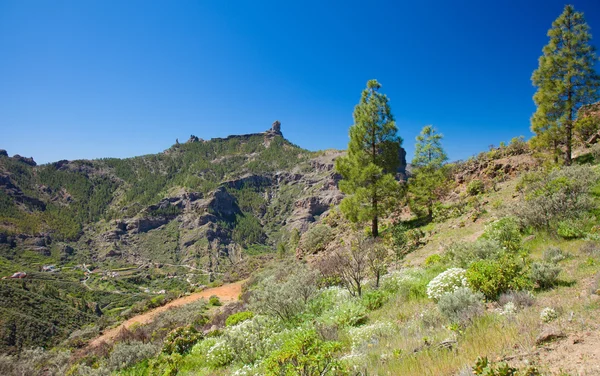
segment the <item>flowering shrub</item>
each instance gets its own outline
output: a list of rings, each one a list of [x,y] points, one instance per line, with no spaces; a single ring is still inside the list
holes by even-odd
[[[515,304],[512,301],[505,304],[500,311],[501,316],[502,315],[509,316],[516,314],[517,310],[517,308]]]
[[[367,346],[370,345],[376,345],[380,338],[392,335],[395,331],[394,325],[388,322],[379,322],[368,325],[352,328],[348,331],[352,341],[352,352],[355,353],[359,352]]]
[[[206,352],[204,356],[208,365],[214,368],[223,367],[229,364],[234,360],[235,354],[235,350],[223,339],[210,339],[214,340],[213,344]],[[205,340],[204,342],[209,341]]]
[[[277,348],[279,344],[275,334],[281,329],[278,321],[265,316],[257,316],[249,320],[244,321],[234,326],[225,328],[222,338],[235,353],[234,360],[246,364],[254,363],[265,356],[269,353]]]
[[[451,268],[441,273],[430,282],[427,286],[427,296],[435,301],[438,301],[442,295],[452,292],[458,288],[467,286],[467,280],[465,276],[465,270],[460,268]]]
[[[543,322],[547,323],[552,321],[558,318],[558,314],[554,309],[549,307],[545,307],[541,312],[540,314],[540,318]]]

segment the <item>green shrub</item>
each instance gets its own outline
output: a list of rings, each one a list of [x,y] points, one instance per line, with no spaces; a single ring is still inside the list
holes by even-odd
[[[510,251],[516,251],[520,248],[521,242],[521,235],[519,225],[515,219],[511,217],[504,217],[486,226],[483,236],[484,238],[496,241],[504,248]]]
[[[209,304],[213,306],[221,306],[222,304],[218,296],[214,295],[211,295],[209,299]]]
[[[137,341],[130,342],[118,342],[113,348],[107,360],[108,367],[113,370],[120,370],[128,367],[145,359],[151,358],[158,354],[160,350],[160,347],[152,343],[145,343]]]
[[[327,325],[335,325],[338,327],[348,327],[357,326],[365,323],[367,319],[367,311],[364,305],[356,298],[352,298],[344,301],[323,314],[320,319],[321,322]]]
[[[531,173],[524,175],[516,188],[522,193],[522,198],[514,209],[514,213],[524,226],[542,229],[552,228],[556,223],[569,219],[574,219],[579,217],[590,210],[595,206],[591,196],[592,189],[598,181],[599,177],[595,170],[588,166],[569,166],[561,169],[556,169],[549,173]]]
[[[309,254],[317,253],[323,251],[332,240],[333,240],[334,236],[330,227],[322,224],[317,224],[311,228],[301,236],[300,241],[298,246],[302,252]]]
[[[363,303],[368,310],[375,310],[381,308],[386,301],[386,297],[384,293],[380,290],[372,290],[365,292],[362,296]]]
[[[482,181],[478,179],[474,179],[468,184],[467,188],[467,192],[469,195],[474,196],[484,193],[485,189],[484,183]]]
[[[497,260],[480,260],[475,262],[470,265],[466,272],[466,277],[470,286],[476,290],[482,292],[487,299],[493,300],[497,298],[500,294],[509,290],[520,290],[528,286],[528,283],[522,263],[513,256],[505,255]]]
[[[464,324],[471,321],[475,317],[482,314],[484,310],[482,301],[484,297],[480,292],[473,292],[469,287],[459,287],[451,292],[443,294],[437,303],[440,313],[454,323],[460,323]]]
[[[425,266],[430,266],[439,264],[442,262],[442,258],[439,254],[435,254],[427,257],[424,262]]]
[[[326,342],[320,339],[314,330],[301,330],[297,331],[284,342],[280,349],[271,353],[269,357],[265,359],[264,364],[266,375],[278,376],[283,375],[335,375],[342,374],[342,366],[337,359],[337,354],[341,349],[341,345],[336,342]]]
[[[466,268],[472,263],[479,260],[494,260],[499,258],[506,253],[502,247],[497,241],[488,239],[479,239],[475,242],[456,242],[451,244],[446,250],[445,258],[446,257],[451,260],[452,264],[462,268]]]
[[[241,311],[243,312],[238,312],[231,315],[227,318],[225,324],[227,327],[234,326],[242,322],[250,319],[254,317],[254,316],[253,312],[249,311]]]
[[[579,222],[572,220],[565,220],[558,223],[557,228],[557,234],[563,238],[568,239],[572,239],[581,238],[585,236],[585,230],[583,225]]]
[[[568,254],[562,251],[560,248],[556,247],[551,247],[549,248],[543,252],[542,257],[544,261],[545,262],[551,264],[556,264],[561,261],[567,258]]]
[[[281,324],[278,320],[264,316],[256,316],[251,319],[234,326],[228,327],[224,330],[221,338],[225,343],[227,347],[232,349],[234,354],[233,361],[238,363],[247,364],[252,364],[263,358],[280,346],[281,340],[277,338],[282,328]]]
[[[192,326],[178,328],[170,332],[164,340],[162,352],[169,354],[175,353],[183,355],[189,352],[196,343],[203,339],[203,334],[199,332]]]
[[[538,287],[544,289],[549,288],[555,285],[557,281],[559,275],[561,271],[561,268],[552,264],[535,262],[531,264],[530,274],[530,278],[533,283],[537,284]]]
[[[536,367],[532,366],[528,366],[524,369],[519,370],[519,369],[509,366],[506,362],[502,362],[495,364],[489,361],[487,357],[479,357],[476,362],[472,370],[472,375],[491,376],[515,376],[519,375],[530,376],[541,376],[542,374],[538,371]]]

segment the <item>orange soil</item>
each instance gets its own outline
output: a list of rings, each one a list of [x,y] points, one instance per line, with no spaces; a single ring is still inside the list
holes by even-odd
[[[128,328],[134,324],[146,324],[151,322],[156,315],[169,309],[182,306],[196,301],[200,299],[207,299],[211,296],[216,295],[224,303],[238,300],[239,295],[241,294],[243,281],[233,283],[224,285],[219,287],[206,289],[200,292],[191,294],[187,296],[173,300],[165,305],[154,309],[147,312],[131,318],[122,323],[117,327],[104,331],[104,333],[90,342],[88,346],[93,347],[100,345],[103,342],[113,342],[114,339],[123,328]]]

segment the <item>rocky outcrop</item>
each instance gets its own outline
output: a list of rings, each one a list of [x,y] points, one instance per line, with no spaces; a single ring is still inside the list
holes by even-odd
[[[8,154],[6,150],[2,149],[0,149],[0,157],[8,157]]]
[[[45,210],[46,206],[45,203],[36,198],[31,197],[24,194],[20,188],[11,181],[10,175],[4,173],[0,173],[0,190],[4,192],[7,195],[13,198],[15,202],[24,204],[31,209],[38,210]]]
[[[266,134],[275,136],[276,135],[281,136],[283,135],[281,131],[281,124],[277,119],[276,121],[272,123],[272,128],[265,132]]]

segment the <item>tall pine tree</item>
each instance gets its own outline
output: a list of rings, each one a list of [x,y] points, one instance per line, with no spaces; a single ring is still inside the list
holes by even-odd
[[[532,75],[532,84],[538,88],[533,98],[537,108],[531,119],[532,130],[536,135],[533,141],[534,146],[554,149],[556,154],[563,146],[565,151],[564,159],[566,164],[571,164],[573,135],[573,126],[578,109],[583,105],[593,102],[597,97],[600,79],[593,68],[597,60],[594,47],[590,45],[591,35],[582,13],[574,10],[573,6],[567,5],[561,15],[553,22],[552,27],[548,32],[549,42],[543,49],[543,54],[539,60],[539,66]]]
[[[370,80],[362,93],[360,101],[354,110],[354,125],[350,126],[349,134],[350,138],[347,156],[336,159],[336,170],[342,175],[343,179],[340,183],[340,189],[348,195],[341,203],[341,209],[345,216],[353,222],[364,221],[370,221],[372,236],[376,238],[379,234],[378,227],[378,218],[391,209],[400,190],[394,176],[400,164],[399,154],[402,140],[397,135],[397,129],[388,102],[387,96],[379,92],[381,85],[375,80]]]
[[[450,187],[448,179],[448,172],[444,165],[448,158],[441,144],[443,135],[437,132],[433,126],[429,125],[423,128],[421,132],[416,138],[415,155],[412,161],[413,170],[411,179],[409,181],[409,188],[411,209],[419,215],[426,214],[428,219],[431,219],[433,215],[433,207],[436,201],[440,200],[447,192]]]

